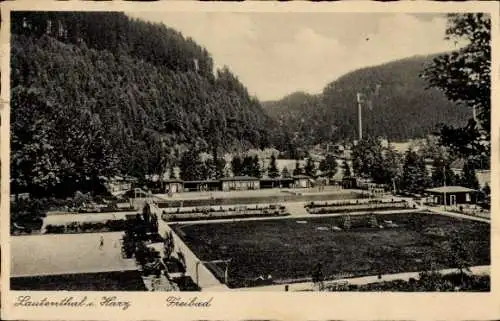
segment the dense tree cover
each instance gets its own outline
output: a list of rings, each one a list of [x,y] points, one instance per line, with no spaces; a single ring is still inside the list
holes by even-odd
[[[188,181],[193,180],[197,180],[208,179],[210,174],[209,172],[210,170],[207,161],[202,161],[200,155],[200,151],[196,149],[191,149],[183,154],[180,161],[179,165],[180,171],[180,179]]]
[[[235,155],[232,159],[231,162],[231,166],[232,172],[234,176],[238,176],[242,175],[243,171],[243,164],[242,160],[239,155]]]
[[[433,161],[432,175],[431,178],[433,186],[437,187],[441,186],[445,186],[460,185],[460,180],[455,173],[451,170],[450,166],[451,160],[443,158],[438,156],[438,157],[434,158]]]
[[[403,168],[401,178],[399,182],[399,189],[405,191],[412,193],[421,193],[430,186],[431,180],[427,173],[424,160],[414,151],[410,148],[405,154]]]
[[[451,156],[449,148],[440,144],[440,140],[439,136],[433,135],[429,135],[424,138],[412,141],[409,147],[418,153],[422,158],[427,159],[431,159],[440,158],[449,159]]]
[[[451,146],[456,153],[463,157],[489,158],[490,146],[491,104],[491,43],[491,23],[489,14],[480,13],[448,14],[448,27],[446,31],[446,39],[460,42],[466,45],[455,51],[436,57],[433,62],[425,71],[423,75],[431,87],[440,89],[450,100],[458,103],[457,113],[469,109],[475,109],[477,118],[471,119],[466,126],[455,127],[450,124],[441,128],[441,144]]]
[[[293,175],[296,176],[300,175],[304,175],[304,170],[301,166],[299,161],[297,159],[294,170],[293,171]]]
[[[258,177],[258,178],[262,177],[262,171],[258,155],[250,156],[252,155],[247,155],[242,159],[237,155],[233,157],[231,163],[232,171],[234,176],[247,176]]]
[[[469,162],[465,162],[463,167],[462,174],[460,181],[460,183],[462,186],[477,190],[479,190],[479,183],[476,175],[475,166],[473,162],[471,161],[467,161]]]
[[[344,160],[343,164],[342,165],[343,174],[343,178],[348,178],[352,175],[350,167],[347,161],[348,160]]]
[[[305,166],[304,167],[304,171],[305,175],[312,177],[316,177],[316,167],[315,163],[312,158],[309,157],[306,162]]]
[[[320,143],[322,138],[327,137],[332,139],[336,126],[325,123],[324,114],[320,111],[327,111],[323,108],[321,96],[308,94],[303,92],[297,92],[289,95],[278,101],[263,102],[263,105],[270,116],[277,120],[287,133],[287,140],[290,144],[290,148],[284,148],[283,151],[290,151],[295,155],[286,155],[292,159],[307,152],[307,147]]]
[[[101,51],[105,50],[116,56],[126,55],[140,60],[144,60],[158,66],[163,66],[170,70],[183,72],[194,71],[197,64],[198,71],[204,78],[213,79],[213,60],[207,50],[198,45],[190,38],[185,39],[181,33],[162,24],[157,24],[130,18],[126,14],[117,12],[43,12],[37,11],[28,12],[18,11],[11,14],[12,33],[37,38],[48,35],[60,41],[78,45],[84,41],[88,47]],[[196,65],[194,59],[198,60]]]
[[[183,175],[202,175],[197,177],[221,177],[224,164],[218,155],[224,151],[268,146],[282,137],[273,120],[267,116],[256,99],[249,96],[247,90],[227,67],[212,74],[213,63],[207,51],[175,31],[164,26],[133,20],[120,13],[20,13],[13,14],[11,57],[11,145],[12,193],[28,191],[36,195],[68,196],[74,194],[75,190],[95,190],[100,184],[99,177],[117,174],[134,176],[142,179],[147,175],[161,175],[185,158],[199,158],[191,151],[208,152],[214,157],[201,171]]]
[[[427,89],[427,82],[419,76],[435,56],[424,56],[404,59],[379,66],[365,68],[347,74],[328,84],[320,95],[311,95],[299,92],[290,95],[279,101],[266,102],[262,104],[272,117],[279,120],[283,126],[290,130],[291,141],[299,143],[303,146],[309,146],[326,142],[357,139],[358,135],[358,111],[356,97],[357,92],[366,93],[367,89],[380,84],[377,96],[372,97],[370,104],[363,104],[363,132],[371,136],[379,136],[398,141],[422,137],[437,130],[440,123],[452,125],[463,125],[470,116],[470,112],[456,107],[456,103],[449,101],[444,94],[435,88]],[[368,105],[374,106],[371,110]]]
[[[393,180],[400,176],[401,158],[397,152],[392,147],[383,147],[380,140],[372,137],[366,137],[354,146],[352,155],[353,157],[353,169],[355,174],[359,177],[369,178],[372,179],[374,183],[381,184],[392,184]]]
[[[319,165],[319,171],[320,169],[325,177],[331,178],[336,174],[337,170],[337,161],[334,155],[330,154],[329,154],[327,155],[326,155],[325,159],[321,160],[320,164]]]

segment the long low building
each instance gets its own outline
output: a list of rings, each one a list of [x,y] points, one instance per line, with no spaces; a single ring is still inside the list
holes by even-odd
[[[312,186],[312,178],[304,175],[300,175],[298,176],[294,176],[282,178],[260,178],[248,176],[242,176],[228,177],[217,180],[184,181],[179,179],[175,179],[163,181],[165,185],[165,191],[167,194],[174,193],[196,191],[226,191],[249,190],[253,190],[269,188],[306,188]]]

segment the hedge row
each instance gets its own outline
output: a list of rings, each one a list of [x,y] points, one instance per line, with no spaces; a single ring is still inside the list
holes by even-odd
[[[255,207],[245,206],[240,207],[239,209],[234,207],[225,209],[221,207],[218,209],[210,207],[206,208],[194,208],[190,210],[181,210],[181,208],[177,208],[177,211],[173,212],[169,212],[163,211],[163,214],[185,215],[194,214],[198,214],[205,215],[213,213],[225,213],[238,212],[238,210],[250,211],[254,210],[255,211],[278,210],[283,211],[287,208],[283,205],[277,206],[279,205],[272,205],[260,207],[257,204]]]
[[[46,229],[45,233],[48,234],[80,233],[105,232],[111,232],[122,231],[126,230],[130,223],[124,219],[119,220],[108,220],[105,222],[73,222],[68,224],[62,225],[48,225],[44,228]]]

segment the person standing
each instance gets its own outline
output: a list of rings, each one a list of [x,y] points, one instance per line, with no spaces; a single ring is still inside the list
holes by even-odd
[[[100,236],[99,249],[102,249],[104,245],[104,239],[102,235]]]

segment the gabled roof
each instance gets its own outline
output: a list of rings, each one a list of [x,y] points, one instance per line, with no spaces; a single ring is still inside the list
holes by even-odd
[[[476,190],[465,187],[459,186],[441,186],[443,187],[438,187],[425,190],[428,192],[435,193],[448,193],[467,192],[472,192],[476,191]]]

